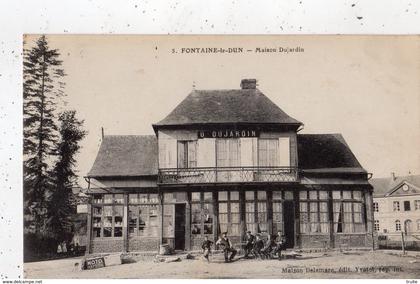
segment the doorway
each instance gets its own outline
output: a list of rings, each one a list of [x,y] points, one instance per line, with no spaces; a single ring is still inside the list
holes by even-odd
[[[186,208],[185,204],[175,204],[175,250],[184,250],[185,248],[185,217]]]
[[[286,248],[293,248],[295,244],[295,225],[294,221],[295,217],[295,213],[294,210],[295,210],[293,201],[284,201],[284,206],[283,210],[284,218],[284,233],[286,240]]]

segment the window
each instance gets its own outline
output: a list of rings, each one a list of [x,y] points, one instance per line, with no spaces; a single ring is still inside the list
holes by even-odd
[[[420,200],[415,200],[414,202],[415,206],[415,210],[420,210]]]
[[[379,231],[380,230],[379,221],[380,220],[374,220],[374,229],[375,231]]]
[[[237,167],[241,165],[240,158],[240,152],[239,139],[216,139],[216,166],[218,167],[217,174],[217,181],[241,181],[242,179],[241,172],[233,169],[229,169],[229,167]]]
[[[217,154],[216,152],[217,162],[217,167],[231,167],[240,166],[239,140],[240,139],[217,139],[216,142],[216,146]]]
[[[240,225],[240,215],[239,196],[239,192],[232,192],[222,191],[218,192],[219,208],[219,233],[228,232],[232,236],[239,236],[240,234],[239,223]]]
[[[329,233],[328,202],[328,193],[325,191],[318,191],[312,190],[310,191],[302,191],[299,193],[300,201],[299,207],[300,209],[300,227],[301,233],[305,234],[316,233]]]
[[[410,205],[410,201],[404,201],[403,205],[404,203],[404,211],[410,211],[411,209]]]
[[[401,231],[401,225],[400,220],[396,220],[395,223],[395,228],[397,232],[400,231]]]
[[[400,211],[400,205],[399,201],[394,201],[393,204],[393,211]]]
[[[273,203],[273,233],[275,233],[279,231],[283,231],[283,214],[282,191],[273,191],[273,197],[272,195]]]
[[[279,157],[278,153],[279,145],[279,140],[277,139],[258,139],[258,165],[264,167],[269,167],[278,166],[279,164]]]
[[[124,213],[123,205],[124,201],[124,194],[105,194],[101,195],[94,195],[93,201],[92,212],[92,232],[93,238],[110,237],[114,237],[118,238],[122,237],[122,232]]]
[[[410,234],[412,231],[412,221],[410,220],[405,220],[404,225],[404,230],[405,234]]]
[[[128,222],[129,232],[129,237],[157,237],[158,235],[158,194],[129,194]]]
[[[416,222],[417,224],[417,231],[420,231],[420,220],[419,218]]]
[[[253,233],[259,233],[268,231],[267,216],[267,199],[265,191],[245,191],[245,206],[246,226],[247,230],[249,230]]]
[[[197,146],[196,147],[197,143],[196,141],[178,141],[178,168],[192,168],[197,167],[197,154],[196,150]]]
[[[341,190],[343,191],[333,191],[333,214],[334,232],[341,233],[358,233],[365,232],[364,211],[364,205],[362,195],[360,191]]]
[[[374,202],[373,204],[373,208],[374,212],[379,212],[379,207],[377,202]]]
[[[206,192],[202,193],[198,192],[193,192],[191,195],[191,225],[192,223],[191,230],[192,235],[200,235],[213,234],[213,222],[214,214],[213,205],[212,200],[213,202],[212,193],[210,192]]]

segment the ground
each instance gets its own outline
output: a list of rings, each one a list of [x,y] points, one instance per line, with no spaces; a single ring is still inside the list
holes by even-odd
[[[112,266],[91,270],[78,271],[74,264],[81,258],[73,258],[39,262],[25,263],[24,268],[24,277],[31,279],[62,278],[389,278],[416,279],[420,278],[420,254],[411,254],[404,256],[397,252],[381,251],[366,251],[362,252],[333,252],[304,254],[298,259],[268,260],[238,259],[234,262],[225,264],[221,254],[213,255],[212,262],[208,263],[200,257],[192,260],[183,258],[180,262],[167,263],[150,261],[140,261],[136,263]]]

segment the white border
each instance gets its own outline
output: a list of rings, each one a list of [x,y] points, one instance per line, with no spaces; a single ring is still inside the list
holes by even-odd
[[[213,1],[193,0],[182,1],[176,0],[138,1],[134,0],[120,1],[105,0],[41,1],[30,0],[20,1],[0,1],[0,133],[0,217],[0,267],[0,279],[11,279],[22,278],[22,160],[21,156],[22,150],[21,61],[22,33],[44,33],[149,34],[420,34],[420,2],[415,0],[377,0],[363,1],[329,0],[315,1],[311,0],[281,1],[270,0],[258,1],[235,1],[217,0]]]

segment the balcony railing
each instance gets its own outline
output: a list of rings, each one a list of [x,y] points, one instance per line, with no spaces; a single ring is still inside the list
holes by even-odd
[[[213,167],[209,168],[203,167],[198,168],[164,168],[159,170],[158,184],[183,184],[228,183],[247,183],[270,182],[297,182],[297,168],[293,167]]]

